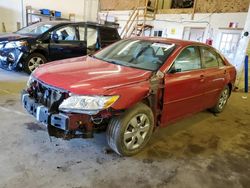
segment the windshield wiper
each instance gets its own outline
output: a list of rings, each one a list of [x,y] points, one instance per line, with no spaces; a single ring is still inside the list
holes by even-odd
[[[121,65],[121,64],[113,60],[103,60],[109,63],[116,64],[117,65]]]
[[[119,65],[123,65],[121,64],[120,64],[117,62],[113,60],[110,60],[99,58],[94,55],[87,55],[90,57],[100,60],[105,61],[109,63]]]

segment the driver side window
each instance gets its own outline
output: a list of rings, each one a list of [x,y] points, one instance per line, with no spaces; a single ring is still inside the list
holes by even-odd
[[[75,41],[79,40],[76,33],[76,28],[73,26],[68,26],[61,28],[56,31],[57,37],[58,35],[58,40],[61,41]]]
[[[176,71],[177,72],[182,72],[194,70],[201,69],[201,62],[200,55],[198,47],[187,47],[182,51],[176,59],[171,69]]]

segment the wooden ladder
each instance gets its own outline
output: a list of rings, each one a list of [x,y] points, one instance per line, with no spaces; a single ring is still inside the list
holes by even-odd
[[[150,30],[150,35],[153,28],[153,26],[146,24],[147,20],[154,20],[155,18],[156,13],[158,4],[158,0],[154,0],[154,6],[153,8],[150,4],[151,0],[145,0],[144,3],[145,6],[139,7],[140,0],[138,0],[138,7],[135,7],[130,15],[128,20],[123,29],[121,32],[121,38],[127,38],[133,36],[144,36],[146,30]]]

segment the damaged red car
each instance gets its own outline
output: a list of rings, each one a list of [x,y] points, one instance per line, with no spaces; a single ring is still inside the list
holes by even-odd
[[[155,38],[133,38],[119,41],[91,56],[87,56],[58,61],[47,65],[43,65],[36,69],[30,77],[26,88],[22,94],[22,101],[24,108],[40,122],[46,125],[51,135],[60,135],[66,138],[80,137],[85,138],[93,137],[95,130],[105,130],[109,146],[118,154],[124,156],[134,155],[143,149],[149,140],[156,127],[164,127],[177,120],[191,114],[208,109],[216,113],[222,112],[232,91],[236,75],[236,70],[224,57],[213,48],[205,44],[171,39]]]

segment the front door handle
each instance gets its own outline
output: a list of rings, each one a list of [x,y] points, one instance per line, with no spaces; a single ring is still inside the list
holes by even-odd
[[[205,76],[204,75],[200,75],[200,81],[203,82],[205,81]]]

